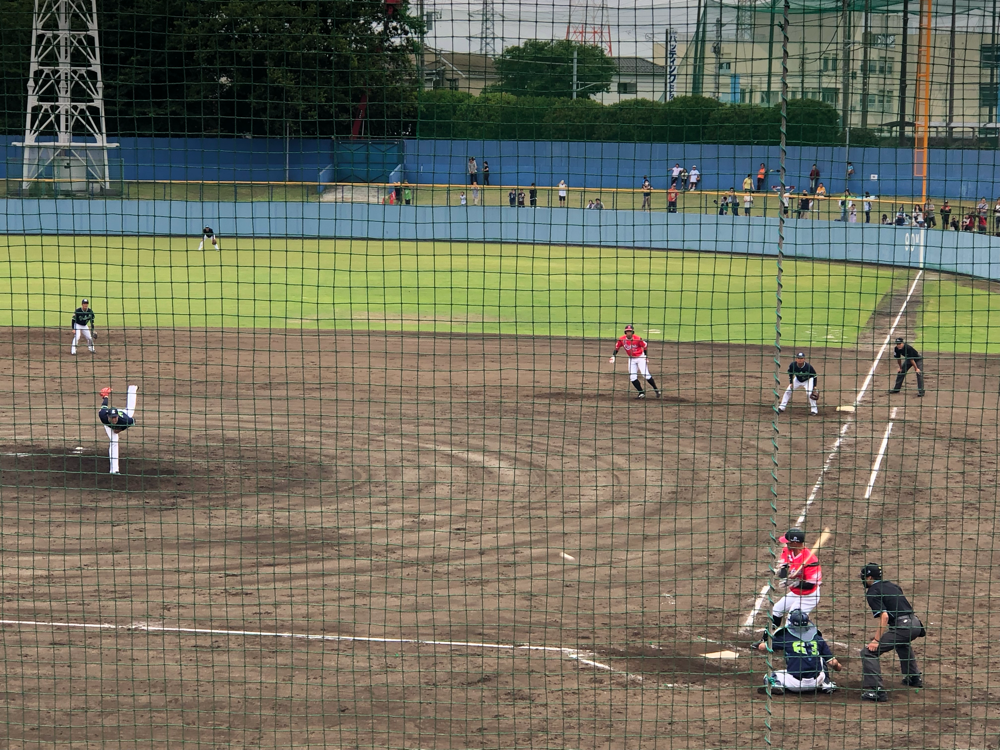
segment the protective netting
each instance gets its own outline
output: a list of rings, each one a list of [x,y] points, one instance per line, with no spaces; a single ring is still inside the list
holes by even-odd
[[[675,3],[213,0],[10,0],[0,3],[0,237],[0,363],[12,431],[0,446],[3,747],[660,748],[996,748],[992,594],[1000,404],[1000,198],[996,197],[1000,46],[996,0]]]

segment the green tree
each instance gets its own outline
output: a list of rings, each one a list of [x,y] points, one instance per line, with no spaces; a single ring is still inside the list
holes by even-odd
[[[667,124],[668,142],[704,142],[711,139],[710,122],[715,112],[725,106],[715,99],[701,96],[680,96],[666,103],[661,111],[661,116]]]
[[[706,140],[717,143],[738,145],[778,143],[780,138],[780,108],[745,104],[732,104],[715,110],[711,115],[709,121],[709,132]]]
[[[794,99],[787,102],[787,144],[792,145],[840,145],[844,142],[840,126],[838,110],[829,104],[817,100],[805,99]]]
[[[418,98],[418,108],[416,134],[418,138],[440,138],[444,139],[461,138],[459,129],[462,123],[458,119],[458,109],[473,98],[469,93],[447,89],[433,89],[421,91]]]
[[[614,62],[601,48],[568,40],[553,41],[541,40],[528,40],[523,45],[509,47],[493,62],[500,81],[497,88],[505,92],[520,96],[526,95],[547,97],[572,98],[574,81],[573,72],[573,60],[575,52],[577,73],[576,80],[578,96],[587,98],[597,93],[610,91],[610,84],[615,73]]]

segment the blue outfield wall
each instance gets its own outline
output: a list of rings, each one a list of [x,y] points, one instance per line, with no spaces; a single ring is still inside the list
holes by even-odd
[[[641,248],[760,255],[776,255],[778,219],[606,210],[489,207],[403,206],[339,203],[135,201],[0,199],[0,234],[198,236],[203,225],[211,225],[222,237],[343,238],[396,241],[423,240],[470,242],[507,242]],[[1000,281],[1000,239],[985,234],[820,221],[806,219],[786,221],[784,253],[793,258],[860,262],[926,268]]]
[[[335,180],[384,180],[392,170],[391,160],[403,161],[403,178],[413,183],[461,184],[467,181],[467,157],[476,156],[481,169],[484,159],[490,162],[492,184],[555,186],[561,179],[576,188],[638,188],[644,175],[649,175],[655,189],[667,188],[669,170],[676,162],[686,167],[698,166],[706,189],[740,188],[747,173],[755,178],[761,161],[771,170],[766,187],[778,184],[779,147],[694,144],[591,143],[586,142],[409,140],[405,141],[333,141],[329,139],[231,138],[120,138],[112,156],[122,160],[124,180],[273,181],[316,182],[322,169],[335,164]],[[813,163],[819,166],[824,184],[832,194],[845,190],[845,162],[849,155],[857,172],[849,187],[858,194],[913,196],[921,193],[921,181],[913,176],[913,151],[908,149],[851,149],[824,147],[788,147],[786,182],[800,190],[808,186],[808,174]],[[995,199],[1000,193],[1000,150],[938,150],[929,151],[929,194],[939,200]],[[0,180],[9,169],[18,175],[22,149],[10,145],[20,137],[0,137]]]

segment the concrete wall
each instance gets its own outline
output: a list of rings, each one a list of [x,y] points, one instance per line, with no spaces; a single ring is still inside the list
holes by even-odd
[[[330,203],[133,201],[0,199],[0,234],[83,234],[199,236],[202,225],[210,225],[222,236],[332,238],[359,238],[375,240],[435,240],[540,243],[683,250],[760,255],[776,254],[778,224],[776,219],[719,217],[715,215],[648,213],[633,211],[488,207],[433,207]],[[786,223],[785,253],[790,257],[921,267],[1000,280],[1000,238],[970,233],[792,219]]]
[[[402,142],[405,179],[415,183],[463,183],[467,180],[466,161],[471,154],[490,163],[493,184],[555,185],[563,178],[573,187],[600,188],[637,188],[646,174],[657,189],[667,187],[669,169],[677,162],[689,168],[696,164],[703,173],[705,189],[741,188],[742,179],[764,161],[771,170],[779,169],[779,147],[522,141],[479,141],[413,140]],[[330,139],[291,139],[287,144],[288,168],[286,172],[286,143],[283,139],[165,138],[122,138],[114,156],[124,161],[124,180],[201,180],[317,181],[320,170],[336,161],[343,162],[336,173],[342,180],[365,171],[372,180],[392,170],[387,165],[386,142],[371,143],[369,157],[358,154],[357,142],[347,142],[338,152]],[[939,199],[995,199],[1000,192],[1000,151],[931,150],[929,194]],[[912,150],[854,148],[849,152],[857,174],[850,187],[857,192],[869,191],[874,195],[920,195],[920,181],[913,177]],[[829,192],[843,192],[847,151],[842,148],[789,147],[787,160],[788,184],[807,188],[810,166],[817,162]],[[9,145],[19,137],[0,138],[0,180],[4,177],[9,164],[18,175],[21,149]],[[768,177],[767,187],[778,184],[777,173]]]

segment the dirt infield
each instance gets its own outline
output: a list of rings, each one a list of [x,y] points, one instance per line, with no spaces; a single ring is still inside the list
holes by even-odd
[[[610,369],[610,342],[351,332],[132,330],[99,342],[98,356],[69,357],[66,331],[0,331],[0,366],[13,391],[1,416],[15,427],[2,449],[4,730],[6,747],[197,747],[614,748],[765,747],[766,721],[774,748],[997,747],[995,651],[989,651],[989,629],[1000,625],[991,597],[995,544],[998,382],[995,358],[927,356],[928,397],[886,395],[890,365],[884,360],[857,414],[835,410],[855,398],[885,334],[876,315],[870,347],[809,353],[822,378],[822,414],[811,419],[800,391],[779,421],[776,514],[770,510],[773,350],[707,344],[652,344],[650,364],[666,398],[634,401],[622,361]],[[835,696],[766,699],[755,692],[766,666],[746,648],[754,636],[738,632],[767,576],[769,534],[793,523],[822,475],[805,524],[811,534],[828,525],[836,535],[822,555],[826,584],[815,618],[847,667]],[[893,700],[881,706],[861,705],[859,650],[871,628],[856,570],[875,559],[907,590],[931,633],[916,645],[928,688],[901,689],[894,655],[882,658]],[[99,387],[111,383],[123,399],[126,383],[139,384],[138,426],[122,437],[122,476],[107,475],[107,440],[96,419]],[[863,497],[889,421],[894,425],[869,500]],[[736,649],[735,661],[707,660],[702,653]]]

